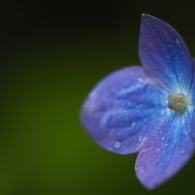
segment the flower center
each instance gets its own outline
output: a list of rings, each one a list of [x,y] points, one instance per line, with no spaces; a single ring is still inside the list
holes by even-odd
[[[186,96],[182,93],[173,93],[169,95],[168,98],[168,105],[167,103],[168,108],[176,111],[182,112],[186,110],[188,104],[188,100]]]

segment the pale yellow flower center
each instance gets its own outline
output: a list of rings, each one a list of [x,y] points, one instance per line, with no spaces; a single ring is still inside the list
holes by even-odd
[[[168,105],[167,103],[168,108],[176,111],[182,112],[186,110],[188,103],[188,98],[182,93],[173,93],[169,95],[168,98]]]

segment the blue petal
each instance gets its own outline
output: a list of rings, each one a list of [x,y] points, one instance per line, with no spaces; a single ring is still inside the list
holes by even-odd
[[[127,154],[137,152],[145,141],[146,142],[148,130],[157,125],[160,120],[161,122],[163,114],[165,113],[173,112],[167,108],[167,92],[157,85],[145,72],[142,67],[136,66],[132,66],[117,71],[104,78],[91,92],[83,105],[81,113],[81,120],[88,133],[91,135],[100,146],[118,154]]]
[[[172,117],[168,117],[163,123],[157,125],[156,129],[156,133],[150,136],[140,150],[137,158],[135,167],[137,176],[142,183],[145,187],[151,189],[158,186],[164,182],[174,174],[188,161],[194,150],[194,141],[191,136],[191,127],[190,114],[188,110],[183,116],[175,114],[172,115]]]
[[[188,100],[189,104],[188,107],[191,112],[190,111],[191,115],[191,119],[192,123],[191,124],[191,128],[194,129],[195,125],[195,108],[194,110],[195,102],[195,73],[194,71],[193,81],[192,83],[190,92],[188,96]],[[191,135],[195,141],[195,130],[191,132]],[[193,59],[192,60],[193,68],[195,68],[195,58]]]
[[[189,95],[188,100],[189,98],[189,104],[195,106],[195,71],[194,71],[192,83]],[[193,68],[195,69],[195,58],[193,58],[192,61]]]
[[[188,49],[185,44],[185,43],[179,34],[168,24],[161,20],[149,15],[143,14],[142,17],[140,34],[139,45],[139,53],[141,61],[145,69],[151,77],[161,85],[165,89],[171,93],[175,93],[180,92],[187,94],[189,90],[192,78],[192,68],[190,56]]]

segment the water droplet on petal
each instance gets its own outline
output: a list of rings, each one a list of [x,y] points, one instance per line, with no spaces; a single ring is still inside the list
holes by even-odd
[[[165,137],[162,137],[161,139],[162,141],[165,140]]]
[[[145,174],[145,172],[144,168],[140,167],[138,171],[139,171],[140,174]]]
[[[181,150],[180,153],[181,154],[185,154],[187,152],[185,150]]]
[[[156,148],[157,153],[159,150],[160,152],[160,148]]]
[[[179,39],[176,39],[176,42],[179,46],[180,43]]]
[[[114,146],[115,149],[119,149],[122,145],[123,144],[119,141],[115,141]]]

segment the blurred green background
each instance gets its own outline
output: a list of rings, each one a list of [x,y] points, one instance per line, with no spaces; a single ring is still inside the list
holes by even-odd
[[[130,195],[165,194],[190,195],[195,193],[194,185],[195,169],[195,155],[191,160],[179,173],[163,185],[152,191],[148,191],[143,188],[135,176],[134,169],[136,154],[123,156],[110,153],[97,146],[84,130],[79,121],[79,109],[86,96],[97,81],[108,73],[129,64],[140,64],[138,56],[138,38],[141,13],[148,13],[166,21],[175,27],[185,39],[193,55],[195,55],[195,24],[194,5],[193,1],[176,1],[172,0],[166,1],[130,1],[106,1],[101,0],[95,1],[43,1],[1,0],[0,5],[0,101],[1,106],[0,113],[0,195],[77,195],[81,194],[90,195]]]

